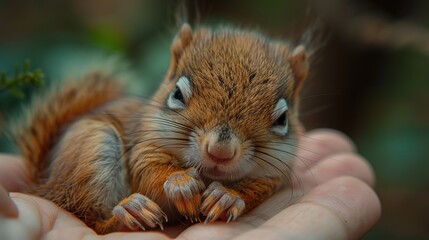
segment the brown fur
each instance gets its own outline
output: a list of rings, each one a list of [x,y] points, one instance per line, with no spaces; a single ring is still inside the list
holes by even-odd
[[[20,150],[22,156],[31,166],[29,167],[31,180],[35,181],[45,167],[46,162],[44,161],[57,136],[63,127],[68,124],[80,115],[85,114],[109,101],[120,97],[122,88],[120,84],[109,79],[99,73],[95,73],[88,76],[80,82],[71,82],[62,87],[61,91],[57,85],[51,88],[47,96],[40,97],[33,99],[33,107],[30,107],[26,114],[27,123],[22,126],[14,127],[13,134]]]
[[[218,219],[233,220],[254,208],[270,196],[287,181],[290,167],[290,152],[277,152],[271,144],[279,142],[288,146],[296,143],[298,119],[296,106],[299,90],[308,70],[307,58],[302,48],[294,52],[287,44],[270,41],[258,33],[227,29],[216,30],[200,29],[193,33],[190,27],[185,24],[173,42],[171,64],[164,81],[150,103],[120,97],[116,82],[100,75],[92,75],[80,83],[62,86],[59,92],[52,92],[47,98],[37,101],[28,117],[28,125],[15,133],[23,156],[29,164],[33,183],[32,192],[51,200],[75,214],[101,234],[126,228],[136,230],[163,224],[165,213],[172,222],[182,215],[193,220],[199,221],[200,210],[206,217],[206,222]],[[226,164],[239,168],[242,153],[255,151],[247,166],[249,171],[235,178],[213,181],[201,163],[193,163],[186,159],[196,157],[185,152],[195,143],[193,151],[201,151],[201,143],[208,140],[206,134],[221,128],[241,141],[236,155],[241,155]],[[164,104],[181,76],[185,76],[191,81],[192,97],[187,100],[185,109],[170,111]],[[275,105],[280,97],[287,99],[289,106],[287,118],[291,129],[286,137],[277,135],[270,130],[273,124],[272,113]]]

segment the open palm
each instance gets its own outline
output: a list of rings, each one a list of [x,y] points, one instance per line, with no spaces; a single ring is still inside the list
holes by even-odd
[[[26,176],[22,161],[17,157],[4,155],[0,157],[0,239],[103,239],[169,239],[173,238],[182,239],[290,239],[356,239],[366,233],[377,221],[380,215],[380,204],[378,198],[372,189],[374,182],[374,177],[370,167],[364,159],[355,153],[354,145],[342,134],[329,130],[317,130],[308,133],[302,137],[298,153],[298,159],[294,168],[292,186],[286,187],[249,213],[232,223],[216,222],[209,224],[200,223],[190,226],[183,224],[168,227],[163,231],[151,231],[134,233],[120,232],[103,235],[98,235],[77,218],[49,201],[19,192],[25,185]]]

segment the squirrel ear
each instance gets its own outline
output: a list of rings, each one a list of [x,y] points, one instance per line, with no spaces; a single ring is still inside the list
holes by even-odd
[[[171,48],[171,61],[170,65],[169,74],[171,76],[173,76],[177,66],[177,64],[185,48],[189,45],[192,40],[192,29],[190,25],[186,23],[184,23],[181,27],[178,33],[173,41]]]
[[[294,49],[290,58],[291,65],[295,81],[294,94],[296,97],[301,88],[303,82],[306,78],[308,74],[309,66],[307,54],[303,45],[299,45]]]

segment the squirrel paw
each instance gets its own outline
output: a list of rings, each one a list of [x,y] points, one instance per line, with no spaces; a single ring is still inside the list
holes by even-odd
[[[236,220],[243,212],[245,208],[245,203],[238,194],[233,190],[224,187],[221,183],[215,181],[211,183],[203,194],[204,200],[202,204],[201,209],[202,214],[206,217],[205,223],[212,222],[218,219],[225,220],[228,222]]]
[[[173,174],[168,178],[164,184],[164,190],[169,200],[173,201],[176,207],[180,214],[184,216],[192,222],[199,222],[199,207],[201,203],[201,193],[205,190],[205,186],[199,175],[198,171],[194,168],[189,168],[188,170],[184,171],[177,172]]]
[[[136,193],[122,200],[118,205],[114,207],[112,212],[115,217],[131,231],[146,230],[144,225],[154,228],[157,224],[163,230],[163,222],[167,222],[168,220],[166,215],[161,209],[158,205],[148,198],[141,194]]]

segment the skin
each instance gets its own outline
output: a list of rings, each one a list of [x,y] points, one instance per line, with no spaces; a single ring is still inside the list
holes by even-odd
[[[379,200],[373,189],[374,183],[374,175],[372,169],[363,157],[358,155],[354,146],[350,139],[338,132],[324,129],[311,131],[302,136],[299,154],[300,158],[294,167],[294,177],[293,188],[285,187],[269,199],[252,211],[231,223],[216,222],[208,224],[197,224],[190,226],[181,225],[168,227],[162,232],[153,231],[132,233],[120,232],[103,235],[98,235],[77,218],[48,201],[34,196],[18,193],[25,187],[26,179],[23,164],[18,156],[0,155],[0,239],[112,239],[169,239],[173,238],[182,239],[262,239],[359,239],[376,224],[380,216],[381,208]]]

